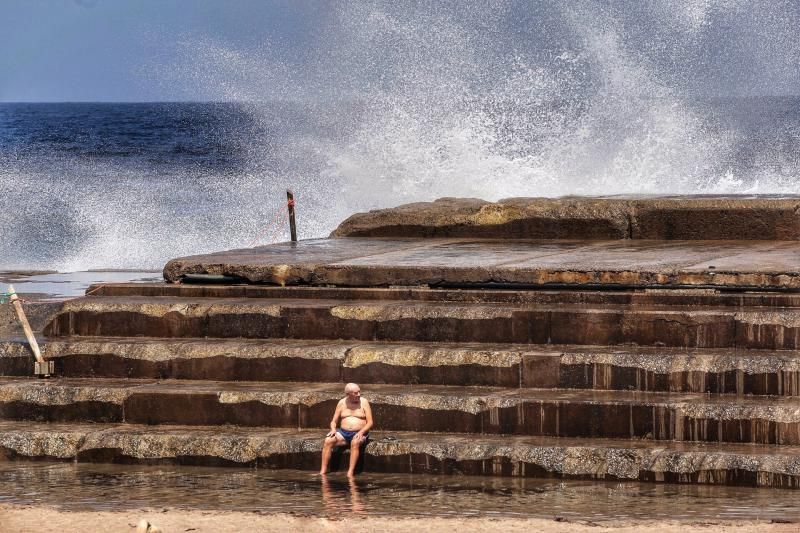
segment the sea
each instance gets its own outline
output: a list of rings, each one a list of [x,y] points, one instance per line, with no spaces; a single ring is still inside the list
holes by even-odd
[[[607,111],[556,100],[511,111],[493,101],[476,102],[446,118],[433,111],[426,118],[392,105],[353,101],[335,106],[304,102],[1,103],[0,110],[0,270],[51,270],[67,272],[95,269],[159,269],[172,257],[287,241],[286,190],[295,193],[300,238],[324,237],[353,212],[448,196],[480,197],[489,200],[520,196],[651,194],[783,194],[800,192],[800,97],[697,98],[689,103],[666,99],[634,99],[635,116],[612,117]]]

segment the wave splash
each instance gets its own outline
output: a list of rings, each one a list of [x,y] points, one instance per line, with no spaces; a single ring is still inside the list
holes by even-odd
[[[774,144],[797,146],[800,137],[797,118],[762,128],[753,139],[752,124],[731,122],[731,107],[747,110],[786,104],[757,98],[791,89],[800,52],[800,40],[791,29],[799,14],[787,4],[776,4],[760,14],[745,2],[733,0],[716,4],[697,1],[661,1],[622,10],[601,2],[539,2],[535,8],[515,2],[497,2],[481,7],[415,7],[352,3],[340,6],[321,30],[319,47],[300,55],[302,70],[275,56],[274,47],[238,52],[218,44],[192,42],[191,50],[201,52],[204,80],[212,71],[220,90],[211,96],[248,102],[257,117],[263,97],[314,103],[330,108],[310,120],[346,123],[333,137],[295,139],[295,174],[328,186],[322,198],[335,193],[338,213],[442,196],[477,196],[489,199],[511,196],[583,194],[738,193],[779,193],[792,191],[798,162]],[[740,54],[713,65],[708,64],[724,46]],[[764,71],[747,71],[741,59],[758,57]],[[230,83],[236,72],[248,72],[243,84]],[[740,155],[756,148],[762,155],[745,160]],[[738,68],[734,86],[725,67]]]
[[[638,194],[747,194],[794,193],[800,168],[800,117],[795,98],[770,96],[789,93],[798,83],[800,11],[790,2],[775,2],[766,7],[735,0],[713,4],[705,1],[677,0],[618,7],[600,1],[538,2],[497,1],[476,6],[437,4],[398,6],[387,3],[341,2],[322,16],[307,46],[289,51],[279,42],[240,49],[200,36],[183,36],[170,63],[153,64],[144,74],[168,84],[197,87],[208,100],[237,102],[230,113],[249,117],[245,125],[224,131],[224,142],[236,148],[237,164],[163,168],[160,163],[65,156],[44,166],[13,154],[0,164],[0,193],[25,205],[28,228],[0,213],[2,234],[24,233],[33,244],[0,245],[7,267],[73,269],[159,267],[170,257],[249,245],[273,217],[288,186],[296,190],[302,238],[323,236],[351,212],[446,196],[482,197]],[[267,239],[286,239],[282,228]]]

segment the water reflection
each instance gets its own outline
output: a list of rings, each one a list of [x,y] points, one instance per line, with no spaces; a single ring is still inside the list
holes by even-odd
[[[13,284],[16,292],[27,296],[36,295],[44,296],[38,300],[72,298],[84,295],[87,288],[93,284],[118,283],[156,283],[162,281],[161,272],[143,271],[81,271],[75,272],[40,274],[31,275],[11,272],[6,273],[0,272],[0,290],[5,291],[8,284]]]
[[[528,517],[562,517],[579,520],[671,519],[676,520],[781,520],[800,521],[800,492],[787,490],[662,484],[441,476],[394,475],[366,473],[350,481],[341,472],[320,477],[304,471],[281,471],[226,468],[156,467],[55,463],[0,462],[0,503],[51,505],[66,510],[110,510],[152,508],[208,509],[339,517],[348,515],[449,517],[453,516]]]
[[[326,515],[331,516],[336,516],[348,511],[358,515],[366,514],[366,506],[361,497],[360,489],[355,478],[345,478],[344,482],[336,481],[332,481],[328,475],[320,476],[321,496]]]

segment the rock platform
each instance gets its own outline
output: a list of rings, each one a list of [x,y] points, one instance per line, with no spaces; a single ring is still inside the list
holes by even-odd
[[[56,378],[31,379],[31,357],[24,343],[7,335],[0,348],[0,458],[160,464],[245,465],[269,468],[317,468],[322,437],[345,382],[357,381],[372,405],[377,424],[366,452],[366,469],[388,472],[565,477],[800,488],[800,228],[796,198],[513,200],[496,203],[453,199],[354,216],[330,237],[172,260],[165,268],[166,283],[118,283],[91,287],[87,296],[33,312],[42,328],[44,355],[55,363]],[[191,274],[221,275],[225,284],[194,284]]]
[[[493,203],[477,200],[451,198],[352,215],[327,238],[179,258],[165,265],[164,279],[175,283],[191,273],[229,276],[250,283],[323,286],[384,287],[401,285],[452,286],[539,286],[622,287],[682,287],[800,289],[800,198],[728,197],[665,197],[661,198],[613,198],[511,199]]]

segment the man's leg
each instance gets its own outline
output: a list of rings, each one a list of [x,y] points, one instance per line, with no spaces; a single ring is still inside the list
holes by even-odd
[[[350,445],[350,454],[349,467],[347,475],[349,477],[353,477],[356,465],[358,461],[361,449],[361,444],[363,444],[363,441],[357,443],[354,438]]]
[[[327,474],[328,466],[332,452],[333,447],[335,446],[344,444],[344,439],[338,432],[332,437],[326,437],[323,444],[321,468],[319,474]]]

